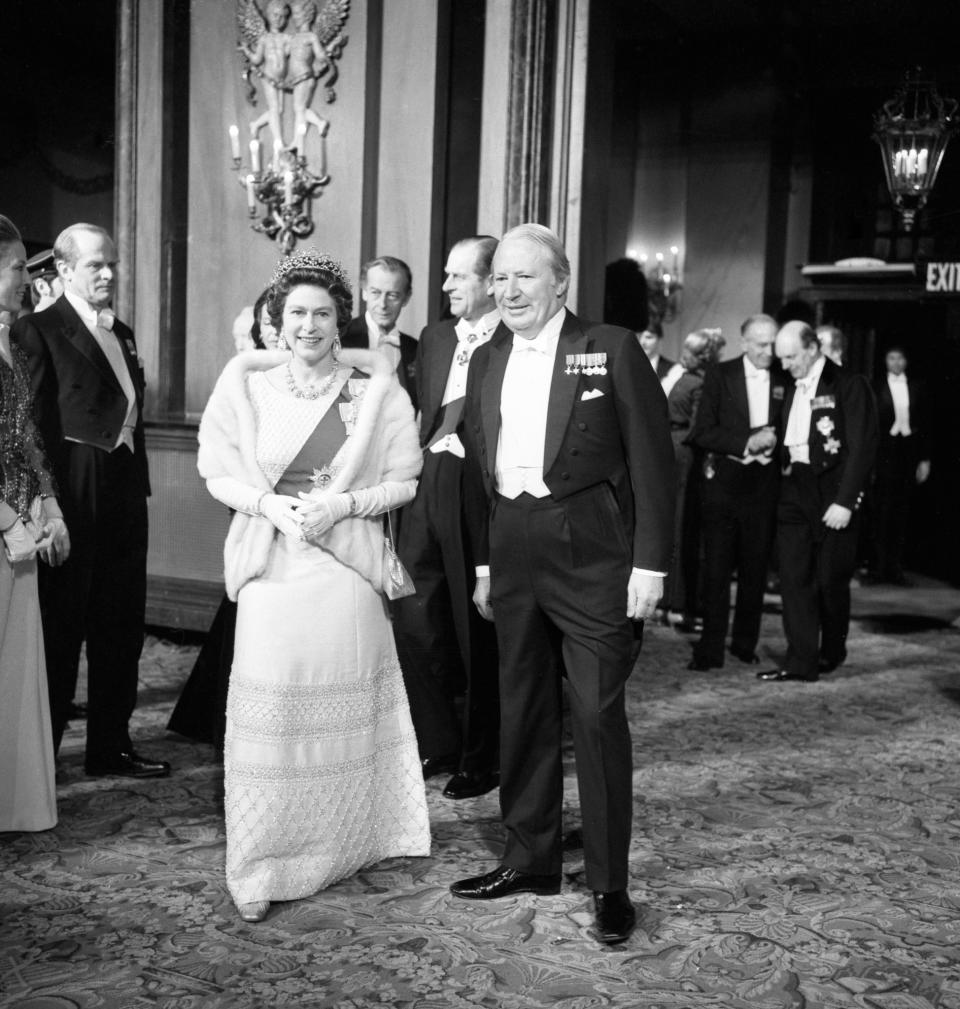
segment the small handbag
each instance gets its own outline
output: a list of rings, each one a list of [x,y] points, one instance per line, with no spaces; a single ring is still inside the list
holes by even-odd
[[[388,510],[387,515],[387,532],[384,536],[384,547],[382,580],[383,590],[389,600],[394,600],[411,595],[416,592],[415,586],[411,577],[399,558],[394,547],[391,514]]]

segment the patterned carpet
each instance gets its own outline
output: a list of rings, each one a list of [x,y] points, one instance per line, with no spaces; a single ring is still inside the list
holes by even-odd
[[[269,1006],[431,1009],[484,1006],[490,1009],[636,1007],[960,1009],[960,593],[933,585],[912,590],[858,589],[848,665],[817,684],[762,684],[738,661],[710,674],[685,671],[691,640],[666,627],[652,627],[629,691],[636,764],[632,889],[641,924],[629,943],[607,950],[590,938],[588,899],[577,851],[571,851],[562,895],[472,905],[449,896],[450,881],[494,866],[501,844],[496,793],[457,804],[441,797],[442,779],[428,783],[434,845],[431,857],[382,863],[305,901],[274,906],[265,923],[240,923],[223,886],[222,772],[209,747],[166,736],[163,726],[197,649],[152,636],[147,642],[135,734],[144,751],[172,759],[173,778],[139,783],[83,778],[80,734],[73,728],[65,741],[58,828],[47,833],[0,835],[0,1005],[19,1009],[260,1007]],[[776,660],[780,646],[779,616],[765,616],[763,653]],[[567,777],[569,825],[576,826],[577,801],[570,760]]]

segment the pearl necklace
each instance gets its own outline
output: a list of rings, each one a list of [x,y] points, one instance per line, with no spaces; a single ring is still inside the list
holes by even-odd
[[[332,371],[319,385],[309,384],[303,387],[299,385],[293,375],[291,365],[288,361],[286,368],[287,385],[291,393],[298,399],[315,400],[330,392],[338,376],[340,369],[335,365]]]

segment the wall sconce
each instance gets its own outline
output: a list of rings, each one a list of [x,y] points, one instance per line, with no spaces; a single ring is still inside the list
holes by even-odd
[[[273,239],[281,246],[284,255],[289,255],[299,238],[307,237],[315,228],[308,211],[308,201],[320,192],[330,179],[326,169],[326,135],[328,124],[324,119],[320,128],[320,155],[319,174],[315,174],[308,169],[305,157],[299,153],[305,142],[306,130],[300,129],[296,132],[301,146],[285,147],[275,140],[271,162],[264,169],[262,145],[255,134],[249,142],[250,166],[243,165],[238,127],[232,124],[229,129],[233,166],[238,174],[238,181],[246,191],[249,218],[258,218],[258,205],[262,205],[265,212],[251,227]]]
[[[648,269],[649,258],[646,253],[641,252],[639,256],[640,265],[647,279],[649,311],[651,323],[656,322],[672,321],[676,314],[679,293],[683,287],[680,276],[679,247],[675,245],[670,247],[672,260],[669,268],[665,267],[665,255],[661,252],[655,253],[655,265]]]
[[[875,114],[873,139],[880,145],[887,185],[893,202],[899,213],[905,230],[912,230],[918,212],[924,207],[931,192],[949,139],[957,127],[956,115],[957,100],[940,98],[934,82],[920,79],[922,71],[918,68],[907,74],[898,92]]]

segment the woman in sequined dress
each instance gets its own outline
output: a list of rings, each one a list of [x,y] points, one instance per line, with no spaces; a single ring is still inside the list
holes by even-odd
[[[31,416],[32,399],[27,369],[20,350],[9,343],[9,321],[16,318],[29,283],[24,245],[14,224],[0,214],[0,346],[0,531],[3,541],[0,557],[0,831],[38,831],[52,828],[57,822],[53,744],[37,588],[37,556],[52,564],[62,563],[69,555],[69,537],[56,499],[53,479]]]
[[[268,308],[286,349],[238,354],[222,373],[200,422],[198,466],[213,496],[236,511],[224,549],[227,593],[238,601],[237,627],[228,701],[224,764],[228,888],[244,920],[260,921],[272,902],[305,897],[383,858],[429,854],[430,840],[424,788],[416,744],[385,602],[385,556],[382,514],[412,499],[422,461],[412,408],[386,358],[376,351],[340,349],[338,332],[351,317],[352,295],[341,266],[314,251],[284,260],[274,274]]]

